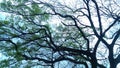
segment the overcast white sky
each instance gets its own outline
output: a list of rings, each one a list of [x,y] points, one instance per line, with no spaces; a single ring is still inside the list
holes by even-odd
[[[60,2],[64,2],[65,1],[66,5],[72,4],[71,5],[75,3],[76,0],[59,0]],[[0,12],[0,18],[4,19],[7,14],[6,13]],[[5,56],[0,53],[0,59],[3,59]],[[94,21],[97,21],[97,19],[94,19]],[[54,23],[57,21],[53,20]],[[104,26],[106,27],[105,23],[104,23]],[[1,3],[3,0],[0,0]],[[95,25],[98,27],[98,24]],[[88,23],[85,23],[88,24]],[[120,65],[118,66],[119,67]],[[85,20],[83,19],[85,21]],[[106,21],[105,21],[106,22]],[[108,24],[107,25],[108,25]]]

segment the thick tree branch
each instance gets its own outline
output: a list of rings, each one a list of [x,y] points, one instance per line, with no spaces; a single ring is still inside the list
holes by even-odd
[[[94,3],[96,8],[98,20],[100,29],[100,35],[102,35],[102,30],[103,32],[102,26],[101,17],[98,5],[96,1],[97,0],[92,0]]]

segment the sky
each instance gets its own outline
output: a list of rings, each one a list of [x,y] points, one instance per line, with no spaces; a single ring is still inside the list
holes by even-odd
[[[5,56],[1,54],[3,53],[0,52],[0,60],[4,59]],[[4,18],[4,13],[3,15],[0,11],[0,20]],[[0,0],[1,3],[2,0]]]
[[[65,3],[69,5],[70,3],[71,5],[74,1],[75,0],[68,1],[70,0],[59,0],[60,2],[67,1]],[[0,19],[5,19],[5,17],[7,14],[3,12],[0,12]],[[0,59],[4,59],[6,57],[0,53]],[[54,24],[56,24],[56,22],[57,21],[53,20]],[[96,21],[98,19],[93,19]],[[0,0],[1,3],[3,1],[1,0]],[[85,22],[85,19],[81,19],[84,20]],[[119,63],[118,68],[120,65]],[[95,25],[98,26],[98,24]],[[86,24],[88,24],[87,22]],[[107,25],[107,24],[106,23],[106,25]]]
[[[0,0],[1,3],[3,0]]]

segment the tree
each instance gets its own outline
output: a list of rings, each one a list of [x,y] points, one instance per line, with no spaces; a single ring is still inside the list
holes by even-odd
[[[1,67],[19,67],[30,68],[36,66],[49,67],[54,68],[58,68],[63,66],[68,65],[69,68],[77,68],[81,67],[88,68],[105,68],[109,66],[109,68],[116,68],[117,66],[120,62],[120,43],[119,45],[120,37],[120,29],[118,25],[119,25],[120,18],[119,14],[120,8],[115,6],[119,6],[119,1],[109,1],[111,0],[106,1],[102,0],[98,1],[94,0],[76,0],[72,1],[68,4],[67,0],[65,1],[60,2],[59,0],[57,1],[51,0],[53,1],[32,0],[4,0],[3,4],[2,2],[0,11],[3,12],[8,13],[8,14],[5,20],[1,20],[0,23],[0,42],[1,50],[2,54],[6,55],[7,59],[0,61],[2,62]]]

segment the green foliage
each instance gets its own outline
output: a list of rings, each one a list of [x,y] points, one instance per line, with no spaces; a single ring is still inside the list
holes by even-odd
[[[24,58],[20,55],[17,53],[14,58],[16,58],[16,59],[18,62],[22,60],[24,60]]]
[[[43,14],[45,15],[41,16],[41,20],[45,21],[49,19],[50,15],[48,14]]]
[[[62,25],[57,26],[55,27],[48,22],[49,18],[50,18],[50,14],[47,14],[45,9],[42,8],[39,4],[35,3],[31,3],[28,5],[24,4],[27,3],[27,0],[11,0],[1,3],[1,7],[3,11],[4,10],[9,13],[12,13],[5,19],[7,20],[0,21],[0,38],[8,38],[9,40],[5,42],[0,42],[4,44],[0,45],[1,48],[0,49],[5,53],[2,53],[8,57],[12,58],[12,61],[9,61],[8,59],[1,61],[3,64],[3,68],[5,64],[8,68],[10,64],[8,63],[13,62],[17,62],[12,68],[16,66],[17,67],[19,67],[22,61],[22,60],[26,59],[21,55],[26,54],[30,56],[35,56],[40,53],[40,57],[46,57],[44,58],[50,59],[52,49],[46,48],[53,44],[52,43],[51,40],[47,37],[51,35],[54,42],[59,45],[62,44],[63,44],[62,46],[70,47],[71,48],[78,49],[80,44],[84,43],[82,38],[81,37],[81,33],[74,27],[66,27]],[[30,63],[29,64],[24,66],[24,68],[31,68],[31,65],[28,65],[31,64],[33,63],[31,61],[26,63]],[[80,57],[76,57],[78,61],[78,59],[83,59]],[[17,46],[17,50],[16,48]],[[56,30],[53,30],[54,29]],[[77,41],[79,42],[76,42]],[[41,55],[42,53],[42,56]]]
[[[42,13],[42,11],[38,5],[39,4],[32,4],[32,8],[33,14],[37,14]]]
[[[1,65],[0,63],[0,68],[5,68],[9,66],[9,62],[6,58],[5,60],[0,61]]]
[[[0,6],[2,8],[6,8],[6,4],[5,3],[1,3]]]
[[[84,62],[86,61],[84,57],[82,56],[76,56],[75,59],[79,61]]]
[[[7,25],[9,24],[9,21],[4,21],[4,24]]]
[[[19,3],[23,3],[29,1],[27,0],[13,0]]]

